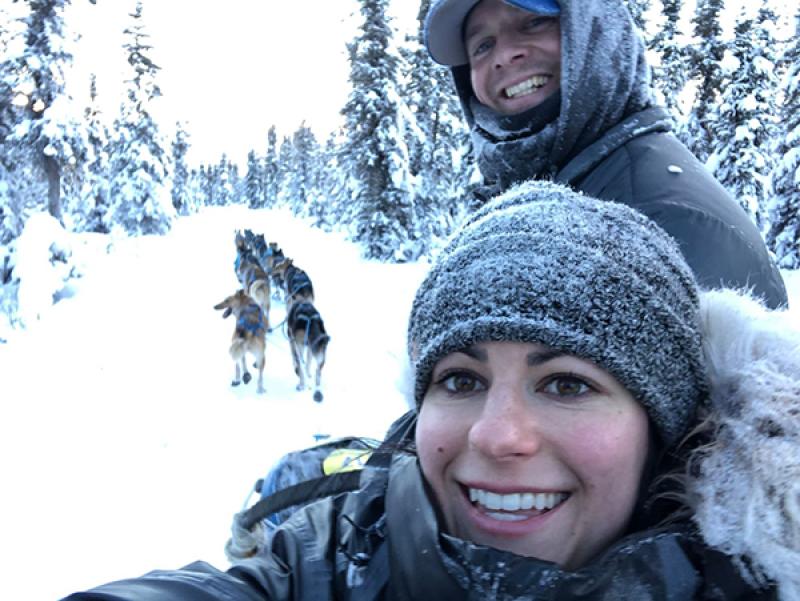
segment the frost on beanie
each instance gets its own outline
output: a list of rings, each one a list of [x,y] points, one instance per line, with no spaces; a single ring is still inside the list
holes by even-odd
[[[419,407],[428,386],[434,364],[443,356],[482,341],[535,342],[592,361],[616,377],[646,409],[663,442],[670,447],[685,433],[699,403],[707,394],[707,379],[701,343],[696,282],[676,243],[651,220],[622,204],[592,199],[555,183],[530,181],[515,187],[482,207],[450,239],[417,292],[408,324],[408,350],[415,373],[415,399]]]

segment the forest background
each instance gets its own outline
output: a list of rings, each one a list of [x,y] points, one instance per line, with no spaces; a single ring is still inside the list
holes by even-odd
[[[74,79],[74,42],[81,23],[69,22],[72,4],[81,4],[83,19],[97,8],[96,0],[15,0],[0,7],[0,308],[13,324],[16,309],[15,244],[30,216],[46,210],[71,231],[133,236],[168,232],[177,218],[197,212],[201,207],[239,204],[254,208],[284,207],[327,231],[342,230],[362,247],[365,258],[391,262],[412,261],[431,254],[469,209],[470,189],[480,183],[448,69],[432,63],[422,45],[419,27],[431,1],[421,0],[417,17],[407,31],[395,28],[388,0],[356,0],[355,37],[343,42],[349,61],[348,90],[338,125],[326,132],[302,122],[288,134],[274,125],[264,129],[262,147],[249,149],[243,162],[223,152],[216,160],[191,160],[192,130],[186,122],[162,123],[157,106],[165,100],[142,1],[133,2],[117,39],[128,61],[118,110],[109,111],[89,65],[85,81]],[[800,267],[800,8],[773,0],[748,7],[719,0],[629,0],[628,4],[646,42],[653,70],[654,92],[673,113],[676,133],[722,182],[753,219],[784,270]],[[260,77],[271,57],[240,57],[262,65],[243,77]],[[317,103],[336,97],[321,85]],[[233,110],[259,111],[258,106],[234,106]]]

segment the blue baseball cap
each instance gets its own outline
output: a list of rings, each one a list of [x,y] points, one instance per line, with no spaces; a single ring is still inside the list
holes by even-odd
[[[471,11],[481,0],[437,0],[430,9],[426,17],[424,30],[425,44],[432,58],[438,63],[449,66],[456,66],[468,64],[469,60],[464,46],[463,31],[465,21]],[[548,16],[560,16],[560,6],[556,0],[503,0],[508,4],[533,13]]]

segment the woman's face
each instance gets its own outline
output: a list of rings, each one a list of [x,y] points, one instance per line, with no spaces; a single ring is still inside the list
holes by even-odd
[[[543,345],[512,342],[487,342],[447,355],[436,364],[419,415],[416,439],[422,470],[437,499],[450,535],[521,555],[552,561],[567,569],[577,569],[621,536],[632,513],[648,449],[648,419],[645,410],[614,377],[591,362],[553,351]]]

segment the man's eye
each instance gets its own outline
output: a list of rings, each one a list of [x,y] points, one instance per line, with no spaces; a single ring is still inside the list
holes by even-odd
[[[485,40],[473,46],[471,53],[472,57],[478,56],[487,52],[491,49],[492,45],[491,40]]]
[[[439,381],[440,383],[448,392],[456,394],[472,393],[484,389],[483,384],[474,376],[465,372],[458,372],[447,375]]]
[[[529,30],[538,30],[543,28],[554,22],[554,17],[549,17],[540,16],[538,17],[534,17],[526,21],[525,28]]]
[[[565,375],[560,375],[552,378],[544,385],[542,389],[545,393],[557,396],[579,396],[593,390],[588,384],[578,377]]]

